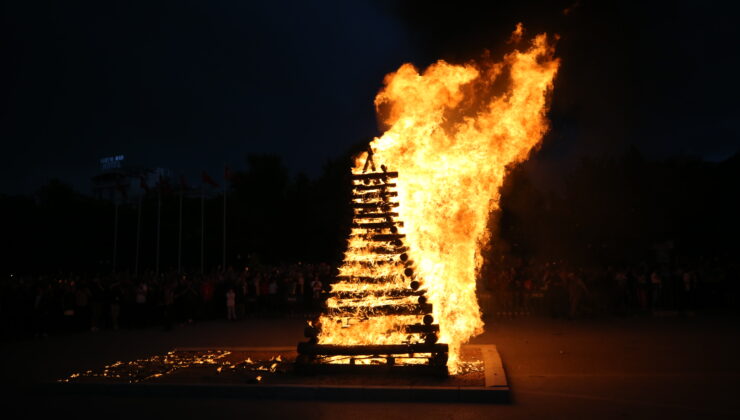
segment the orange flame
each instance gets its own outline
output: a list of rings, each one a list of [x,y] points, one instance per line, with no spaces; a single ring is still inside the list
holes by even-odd
[[[421,74],[409,63],[385,77],[384,86],[375,99],[376,107],[389,128],[383,135],[371,142],[376,161],[399,173],[397,181],[399,220],[403,221],[410,257],[416,262],[415,273],[422,279],[440,329],[440,341],[450,345],[449,369],[454,373],[457,369],[460,345],[481,332],[483,327],[475,292],[477,273],[481,266],[481,246],[489,241],[489,233],[486,228],[490,212],[498,208],[499,191],[509,164],[524,161],[549,128],[546,116],[548,99],[560,61],[553,57],[554,48],[544,33],[535,37],[525,51],[514,50],[501,61],[455,65],[440,61],[430,66]],[[403,339],[402,327],[408,320],[378,318],[358,332],[339,325],[325,325],[319,337],[319,342],[348,344],[381,343]],[[350,255],[356,244],[351,244],[342,272],[356,274],[356,270],[380,270],[353,265],[351,261],[362,261],[362,255]],[[361,173],[365,156],[359,156],[352,172]],[[521,36],[523,29],[519,24],[513,37]],[[350,285],[339,283],[334,286],[336,290]],[[384,301],[381,290],[377,299]]]

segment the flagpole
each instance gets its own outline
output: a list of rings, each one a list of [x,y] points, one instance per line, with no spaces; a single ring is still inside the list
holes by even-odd
[[[136,243],[136,251],[135,260],[134,275],[137,276],[138,274],[139,263],[140,245],[141,227],[140,229],[141,223],[142,204],[144,193],[143,190],[140,196],[139,195],[137,214],[137,220]]]
[[[160,267],[160,242],[161,220],[161,206],[162,202],[161,197],[162,191],[161,180],[160,185],[158,189],[158,200],[157,223],[157,227],[156,248],[156,252],[155,271],[157,275],[159,275]]]
[[[112,269],[113,273],[117,272],[116,271],[117,257],[117,250],[118,228],[119,206],[118,194],[114,191],[114,199],[115,203],[114,218],[113,250]]]
[[[205,192],[205,188],[204,183],[201,188],[201,251],[200,256],[201,274],[205,273],[204,272],[204,232],[205,234],[204,227],[204,206]]]
[[[182,211],[183,201],[184,187],[181,183],[181,188],[179,200],[179,215],[178,238],[178,261],[177,272],[181,274],[181,263],[182,241]]]
[[[224,179],[223,203],[223,224],[222,247],[222,271],[226,271],[226,201],[227,185],[227,181],[228,180]]]

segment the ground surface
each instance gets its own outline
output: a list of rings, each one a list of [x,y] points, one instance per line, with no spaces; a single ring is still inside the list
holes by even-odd
[[[223,418],[261,418],[342,419],[385,418],[390,419],[565,418],[569,419],[678,418],[740,418],[740,324],[737,318],[697,318],[609,319],[581,321],[567,321],[531,318],[488,322],[486,334],[474,339],[476,343],[497,345],[507,371],[514,401],[510,405],[267,401],[208,398],[199,399],[80,396],[27,396],[23,398],[6,392],[3,413],[11,412],[14,418],[55,417],[134,418],[138,417]],[[167,351],[177,347],[276,346],[292,345],[303,336],[303,322],[299,320],[246,320],[237,323],[213,322],[181,327],[168,333],[155,329],[80,334],[1,344],[0,373],[5,387],[17,388],[25,384],[54,380],[84,369],[91,369],[118,360],[129,360]]]

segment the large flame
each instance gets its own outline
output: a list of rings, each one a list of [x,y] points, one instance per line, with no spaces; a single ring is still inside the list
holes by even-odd
[[[486,61],[457,66],[440,60],[420,74],[413,65],[405,64],[384,79],[385,86],[375,98],[376,107],[389,128],[382,136],[371,141],[375,161],[400,174],[397,181],[399,219],[405,223],[403,230],[418,277],[423,279],[429,300],[434,306],[434,317],[440,326],[440,341],[450,345],[450,370],[455,373],[461,344],[482,331],[483,325],[475,293],[477,273],[481,265],[481,247],[490,239],[486,227],[490,212],[498,208],[499,193],[508,165],[525,159],[549,128],[546,115],[548,99],[559,63],[553,56],[554,48],[544,33],[535,37],[524,51],[516,50],[506,55],[501,62]],[[381,343],[402,339],[402,332],[388,335],[387,330],[398,330],[404,321],[378,318],[360,332],[324,325],[319,342],[348,344]],[[357,274],[355,270],[377,270],[352,265],[351,261],[362,261],[362,255],[348,255],[342,272]],[[365,160],[360,156],[353,170],[354,174],[362,172]],[[514,36],[522,36],[519,25]]]

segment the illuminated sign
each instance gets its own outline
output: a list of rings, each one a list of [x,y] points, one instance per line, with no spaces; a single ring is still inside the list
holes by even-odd
[[[100,169],[103,170],[118,169],[122,167],[123,160],[125,159],[125,155],[115,155],[117,156],[105,157],[100,159]]]

